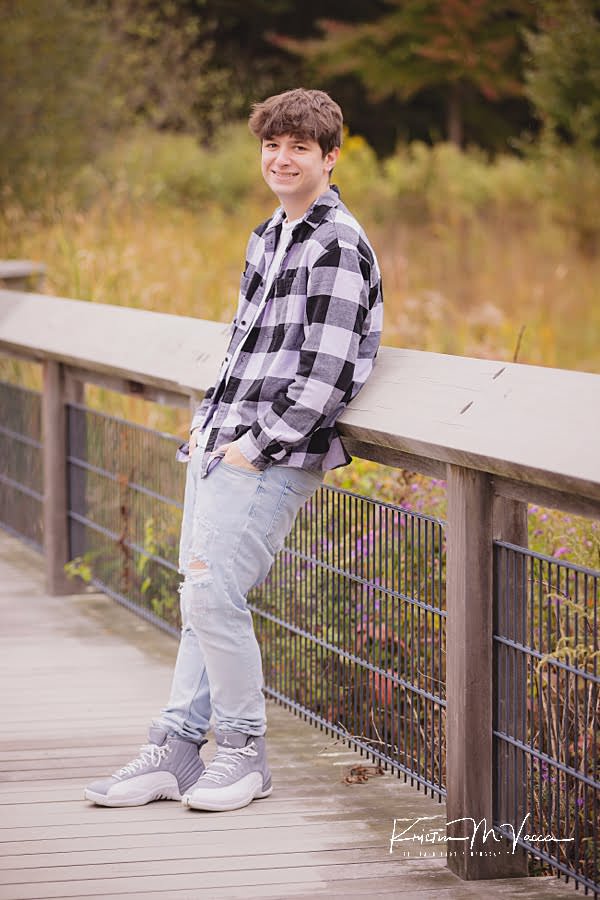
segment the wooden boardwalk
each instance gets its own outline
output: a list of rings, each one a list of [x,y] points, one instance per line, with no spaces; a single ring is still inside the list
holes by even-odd
[[[167,801],[131,809],[99,809],[81,798],[85,782],[110,773],[133,757],[144,740],[149,719],[166,698],[177,643],[99,593],[54,598],[45,595],[39,556],[0,530],[0,888],[1,900],[77,897],[128,898],[212,898],[364,897],[393,896],[406,900],[461,900],[465,898],[572,898],[572,888],[553,878],[463,882],[446,868],[444,857],[420,857],[418,844],[405,857],[400,849],[389,853],[393,818],[439,817],[433,823],[444,828],[444,807],[390,775],[369,778],[367,783],[348,785],[342,779],[362,758],[275,704],[269,704],[269,747],[275,787],[272,797],[231,813],[199,813]]]

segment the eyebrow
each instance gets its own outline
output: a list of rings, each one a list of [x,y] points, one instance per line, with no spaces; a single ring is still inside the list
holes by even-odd
[[[297,142],[306,143],[315,139],[307,136],[296,135],[292,133],[290,136]],[[264,141],[272,141],[277,140],[285,136],[290,133],[277,135],[265,136],[261,139]]]

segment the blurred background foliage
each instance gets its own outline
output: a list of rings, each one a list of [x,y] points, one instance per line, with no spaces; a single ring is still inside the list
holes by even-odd
[[[331,0],[327,5],[313,0],[85,0],[0,0],[0,256],[39,259],[49,267],[45,290],[51,294],[226,321],[234,315],[244,249],[250,229],[272,212],[275,202],[259,176],[258,148],[245,123],[252,101],[301,84],[328,90],[343,107],[347,131],[335,177],[346,203],[363,222],[376,249],[384,277],[386,308],[383,340],[386,345],[600,372],[600,0]],[[334,482],[438,514],[441,492],[428,480],[359,460],[330,476]],[[158,429],[186,433],[189,414],[87,386],[87,403]],[[570,557],[599,564],[598,533],[574,536],[553,517],[539,526],[539,549],[568,548]],[[40,375],[20,362],[0,360],[0,375],[35,387]],[[578,442],[587,436],[557,434],[557,439]]]
[[[393,152],[399,143],[449,141],[462,146],[476,145],[492,153],[516,149],[516,139],[548,137],[570,145],[581,143],[597,148],[600,132],[600,6],[596,0],[368,0],[330,0],[323,19],[323,3],[305,0],[301,6],[290,0],[15,0],[1,0],[2,24],[0,31],[0,178],[30,191],[46,173],[46,190],[112,143],[116,134],[143,125],[157,132],[187,133],[208,146],[221,126],[246,117],[251,101],[301,83],[330,90],[343,106],[349,132],[362,135],[380,158]]]

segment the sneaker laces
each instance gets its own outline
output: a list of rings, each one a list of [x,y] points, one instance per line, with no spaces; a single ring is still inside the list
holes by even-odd
[[[202,779],[212,780],[217,783],[223,779],[226,775],[234,772],[237,765],[241,763],[245,757],[256,757],[258,754],[254,742],[248,745],[240,748],[231,748],[222,746],[218,746],[217,753],[202,775]]]
[[[157,767],[170,751],[170,747],[167,742],[161,746],[150,743],[143,745],[140,749],[140,755],[115,773],[113,777],[120,778],[130,775],[135,775],[137,771],[149,765]]]

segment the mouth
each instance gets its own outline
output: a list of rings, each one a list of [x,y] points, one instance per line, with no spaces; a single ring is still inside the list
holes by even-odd
[[[288,172],[279,172],[275,170],[271,170],[271,174],[278,179],[289,180],[296,177],[298,173]]]

